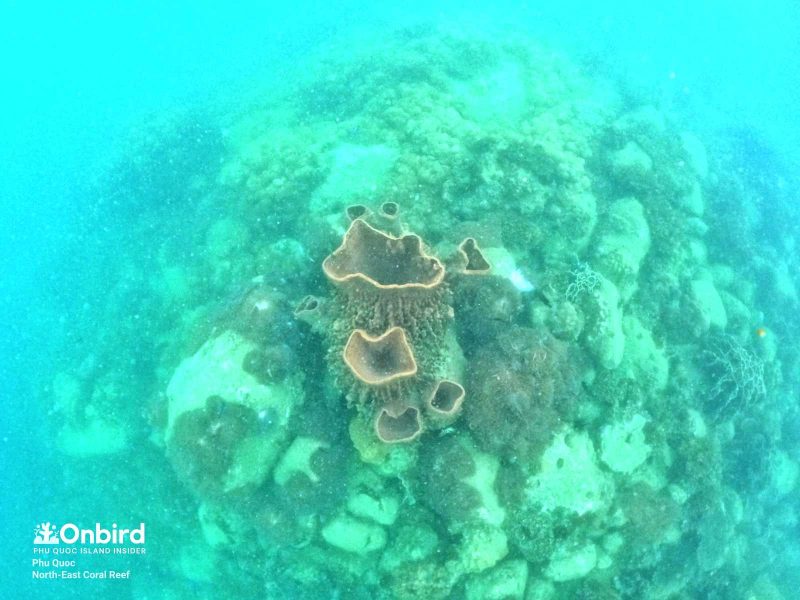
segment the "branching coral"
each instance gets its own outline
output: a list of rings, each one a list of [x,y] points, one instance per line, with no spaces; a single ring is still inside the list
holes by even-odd
[[[570,273],[571,280],[567,287],[565,294],[566,300],[575,305],[579,298],[585,294],[591,294],[600,284],[600,279],[598,274],[586,263],[580,262]]]
[[[764,365],[762,360],[729,335],[721,335],[711,339],[702,354],[708,374],[713,382],[705,400],[705,407],[716,419],[723,419],[733,417],[762,400],[766,394],[766,388],[764,380]]]

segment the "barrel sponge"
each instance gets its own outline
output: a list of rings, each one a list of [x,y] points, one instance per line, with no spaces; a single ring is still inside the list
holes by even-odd
[[[422,432],[422,422],[420,416],[420,412],[416,407],[409,406],[398,411],[394,412],[384,408],[380,409],[378,416],[375,421],[375,430],[378,437],[382,442],[389,443],[410,442],[415,440]]]
[[[454,381],[446,379],[438,380],[426,400],[425,407],[429,422],[438,427],[443,427],[453,422],[460,412],[465,396],[465,391],[462,385]]]
[[[375,336],[396,325],[402,325],[413,338],[433,328],[443,330],[444,323],[450,316],[452,311],[446,301],[444,281],[445,268],[437,258],[427,254],[420,238],[412,233],[396,237],[378,230],[362,219],[355,219],[346,233],[341,246],[323,261],[323,271],[342,296],[341,307],[344,317],[350,320],[351,329],[361,328]]]
[[[468,237],[459,244],[457,254],[457,262],[458,272],[465,275],[481,275],[489,273],[493,266],[487,261],[483,253],[474,238]]]
[[[417,373],[417,365],[414,356],[403,329],[399,327],[394,327],[377,336],[371,336],[363,330],[357,329],[352,332],[345,346],[343,353],[344,362],[357,379],[367,385],[384,385],[400,379],[412,376]]]

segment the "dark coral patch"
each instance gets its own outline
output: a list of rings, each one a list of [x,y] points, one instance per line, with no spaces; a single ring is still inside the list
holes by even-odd
[[[258,418],[253,410],[240,404],[230,403],[217,396],[212,396],[207,399],[205,408],[184,413],[175,422],[172,442],[169,447],[169,455],[178,476],[199,495],[207,498],[221,495],[224,491],[224,480],[233,459],[236,447],[245,437],[255,434],[258,430]]]

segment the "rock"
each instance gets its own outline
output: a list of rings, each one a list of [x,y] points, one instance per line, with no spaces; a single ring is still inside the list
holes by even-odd
[[[662,348],[657,347],[650,331],[634,316],[624,316],[622,323],[625,340],[625,350],[620,369],[624,371],[625,375],[636,381],[640,381],[645,388],[652,391],[660,391],[666,387],[669,376],[669,362]]]
[[[528,565],[526,561],[519,559],[515,560],[508,560],[491,569],[473,577],[466,584],[466,600],[522,600],[525,593],[528,574]]]
[[[381,570],[388,573],[394,572],[402,565],[422,561],[432,556],[440,543],[436,532],[430,527],[424,524],[414,524],[412,525],[400,525],[393,533],[392,540],[381,558],[380,565]]]
[[[479,522],[469,524],[464,528],[458,554],[458,567],[466,573],[480,573],[494,566],[508,554],[508,548],[507,537],[503,530],[498,527]]]
[[[694,182],[691,191],[678,199],[678,206],[690,215],[697,217],[702,217],[704,213],[705,205],[701,188],[699,182]]]
[[[545,571],[546,576],[557,582],[569,581],[582,578],[589,574],[597,566],[598,554],[596,546],[591,541],[578,546],[564,544],[555,551],[551,557],[550,562]]]
[[[235,331],[227,330],[208,341],[191,357],[184,360],[175,371],[167,388],[168,418],[165,436],[168,451],[180,475],[187,477],[200,494],[226,492],[251,484],[259,484],[265,480],[288,441],[288,425],[290,417],[303,401],[301,373],[270,384],[262,383],[245,369],[246,358],[257,350],[256,345]],[[219,460],[226,464],[215,464]]]
[[[585,345],[600,366],[606,369],[614,369],[619,366],[623,358],[625,347],[625,337],[622,326],[622,310],[620,302],[620,295],[615,285],[598,273],[598,284],[591,292],[581,299],[581,303],[586,319],[583,335]]]
[[[622,149],[613,153],[611,157],[611,165],[614,175],[620,179],[631,182],[635,182],[639,184],[645,184],[651,173],[653,165],[652,159],[635,141],[629,141]]]
[[[568,430],[557,435],[555,439],[542,456],[539,470],[527,480],[525,487],[526,500],[531,503],[539,503],[545,511],[563,508],[580,516],[608,508],[613,495],[613,484],[607,475],[597,465],[595,450],[587,433]]]
[[[376,498],[365,493],[358,493],[349,499],[347,505],[348,510],[355,515],[375,522],[382,525],[390,526],[396,521],[400,505],[399,500],[393,496],[381,496]]]
[[[604,427],[601,433],[601,459],[607,466],[617,473],[630,474],[646,461],[653,449],[646,442],[643,429],[648,421],[641,415],[637,414],[625,421],[615,423]]]
[[[273,479],[279,485],[285,485],[292,476],[296,473],[301,473],[308,477],[312,482],[316,483],[319,479],[317,475],[313,470],[311,466],[311,459],[316,451],[328,447],[328,443],[312,438],[299,436],[294,439],[289,447],[281,457],[276,466],[273,473]]]
[[[650,230],[644,215],[644,210],[640,202],[634,198],[624,198],[614,202],[609,208],[596,229],[592,252],[592,266],[616,286],[623,301],[628,300],[637,289],[637,278],[643,260],[650,248]]]
[[[698,312],[698,316],[700,320],[698,327],[701,331],[707,331],[711,326],[723,329],[727,326],[727,314],[721,297],[714,285],[712,279],[696,279],[690,283],[691,295],[694,305]]]
[[[322,537],[329,545],[347,552],[362,555],[381,549],[386,545],[387,537],[385,530],[378,525],[366,522],[347,515],[342,515],[329,522],[322,530]]]
[[[694,170],[698,177],[704,179],[708,174],[709,169],[707,152],[703,144],[697,136],[689,132],[684,132],[680,135],[683,148],[687,155],[690,167]]]
[[[123,427],[94,415],[80,427],[70,424],[65,425],[58,433],[58,446],[61,451],[70,456],[83,457],[113,454],[127,449],[127,433]]]

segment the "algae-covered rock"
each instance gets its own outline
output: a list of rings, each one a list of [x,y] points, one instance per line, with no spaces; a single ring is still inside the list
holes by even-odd
[[[525,491],[527,501],[540,504],[544,510],[565,509],[578,515],[602,511],[608,508],[614,493],[612,480],[598,467],[593,443],[586,433],[567,430],[558,434],[542,456],[539,468],[526,482]]]
[[[219,260],[224,259],[236,252],[242,252],[247,245],[249,240],[249,231],[245,223],[232,218],[223,218],[213,223],[206,235],[206,246],[207,250],[214,259]]]
[[[618,473],[630,474],[646,461],[652,450],[651,446],[647,444],[643,430],[648,421],[642,415],[636,414],[629,419],[611,424],[604,427],[601,433],[601,459],[609,468]]]
[[[466,584],[466,600],[522,600],[524,596],[528,577],[528,564],[523,560],[518,559],[506,561],[489,570],[479,574],[469,579]]]
[[[698,332],[703,332],[708,330],[711,326],[723,329],[727,326],[728,319],[723,301],[713,282],[710,278],[701,278],[693,280],[690,284],[690,288],[691,298],[695,309],[696,323],[696,328]]]
[[[613,153],[611,157],[611,165],[613,174],[620,179],[631,182],[635,182],[641,185],[646,185],[651,172],[653,168],[653,159],[634,141],[629,141],[623,148]]]
[[[624,375],[640,383],[645,390],[652,391],[660,391],[666,387],[669,377],[669,363],[663,348],[658,347],[650,331],[634,316],[626,315],[623,319],[622,324],[625,337],[625,347],[623,359],[620,369]]]
[[[372,465],[382,474],[388,477],[396,476],[403,473],[412,467],[416,461],[417,455],[417,447],[407,444],[386,444],[377,438],[373,428],[361,416],[356,416],[351,420],[348,430],[350,438],[362,462]]]
[[[115,454],[127,449],[130,435],[125,426],[107,410],[124,401],[125,396],[118,382],[113,378],[97,381],[92,386],[81,377],[65,372],[60,372],[54,378],[52,384],[52,411],[65,420],[57,434],[57,446],[60,451],[73,457],[85,457]]]
[[[618,288],[622,300],[627,301],[637,289],[637,278],[642,262],[650,247],[650,232],[641,203],[634,198],[623,198],[612,203],[603,217],[595,232],[595,239],[592,250],[592,265]]]
[[[81,425],[70,423],[66,424],[58,433],[57,440],[59,449],[67,455],[79,457],[114,454],[125,450],[128,446],[128,436],[125,428],[97,415],[93,415],[85,420]]]
[[[335,518],[324,526],[321,531],[323,539],[330,545],[346,552],[362,555],[382,549],[386,545],[387,535],[384,528],[374,523],[370,523],[347,515],[342,515]]]
[[[589,574],[597,565],[598,557],[598,550],[594,543],[588,542],[577,544],[568,542],[557,548],[553,554],[545,571],[546,576],[557,582],[564,582],[582,578]]]
[[[206,544],[201,537],[196,541],[187,543],[181,546],[179,553],[174,559],[174,566],[179,572],[181,577],[188,581],[206,583],[213,581],[217,565],[217,554]]]
[[[620,295],[615,285],[601,275],[597,274],[597,283],[590,293],[582,295],[581,304],[587,317],[582,337],[587,349],[601,367],[608,369],[615,369],[621,363],[625,348],[625,337],[622,325],[622,312]]]
[[[524,600],[552,600],[556,598],[556,590],[555,585],[551,580],[530,577]]]
[[[286,451],[280,458],[273,472],[273,480],[279,485],[285,485],[294,474],[301,474],[305,476],[312,482],[316,483],[320,479],[311,464],[312,458],[317,451],[329,447],[328,443],[314,438],[303,436],[298,436],[292,442]]]
[[[327,161],[329,165],[327,178],[314,192],[311,204],[314,210],[322,212],[341,208],[358,200],[371,198],[375,191],[381,188],[388,173],[397,158],[398,152],[395,148],[384,144],[366,145],[347,143],[341,143],[328,152]]]
[[[350,497],[347,503],[347,508],[349,512],[356,516],[373,521],[381,525],[390,526],[396,521],[400,506],[400,502],[398,498],[392,495],[372,495],[361,492]]]
[[[173,435],[176,421],[187,412],[204,408],[207,398],[214,396],[255,410],[272,409],[286,413],[302,401],[302,392],[296,381],[291,380],[285,383],[268,385],[260,382],[244,368],[247,356],[257,349],[253,343],[233,331],[226,331],[207,341],[192,357],[183,361],[173,375],[167,388],[168,406],[168,420],[166,437],[169,441]],[[285,425],[289,415],[283,414],[279,422]]]
[[[478,451],[474,446],[465,442],[464,447],[472,459],[474,466],[474,473],[460,480],[475,491],[480,501],[480,507],[477,512],[480,519],[492,525],[498,526],[503,523],[506,513],[499,501],[495,488],[499,465],[499,461],[495,456]]]
[[[581,333],[584,325],[583,313],[579,313],[575,305],[567,300],[553,305],[547,305],[544,303],[536,304],[532,307],[533,317],[535,321],[544,322],[555,337],[562,340],[569,341],[573,341],[577,340]],[[543,313],[543,318],[539,316],[539,310]]]
[[[677,201],[678,206],[689,214],[698,217],[702,217],[705,211],[705,203],[702,192],[702,188],[698,182],[695,181],[690,191],[686,194],[680,197]],[[697,233],[704,234],[708,226],[701,226],[699,232],[697,226],[693,227]]]
[[[458,568],[465,573],[480,573],[494,566],[508,554],[508,544],[507,536],[501,528],[482,522],[475,522],[467,525],[461,533],[461,538],[458,548]]]
[[[569,526],[571,516],[562,509],[552,510],[544,510],[539,504],[526,504],[514,511],[507,521],[506,526],[510,542],[513,546],[529,563],[538,564],[546,561],[552,552],[556,541],[556,531]]]
[[[797,487],[798,479],[800,476],[800,465],[789,457],[785,452],[779,450],[772,459],[771,463],[771,479],[772,487],[778,496],[783,496],[790,493]]]
[[[200,525],[203,536],[207,544],[213,548],[230,544],[232,541],[231,536],[225,531],[225,527],[214,508],[205,503],[201,503],[198,509],[198,521]]]
[[[695,134],[685,131],[680,134],[682,146],[688,158],[688,163],[698,176],[703,180],[708,174],[709,168],[707,151],[703,143]]]
[[[401,565],[425,560],[431,557],[439,546],[439,537],[431,527],[422,523],[417,524],[399,525],[396,529],[392,538],[380,560],[380,569],[386,572],[393,572]]]
[[[183,361],[173,375],[167,390],[168,418],[165,437],[168,451],[178,472],[201,494],[226,492],[248,485],[256,485],[264,481],[288,441],[289,433],[287,426],[290,418],[303,399],[300,373],[277,382],[263,383],[245,369],[248,356],[258,348],[238,333],[228,330],[206,342],[193,356]]]
[[[525,107],[529,99],[526,97],[528,93],[524,72],[519,63],[514,60],[506,60],[481,76],[463,82],[458,80],[453,83],[454,90],[466,114],[475,121],[503,121],[514,123],[524,114]]]
[[[391,575],[390,583],[391,597],[400,600],[416,600],[424,598],[430,600],[445,600],[452,597],[451,591],[459,574],[450,568],[450,564],[443,564],[434,560],[423,560],[402,565],[395,571]]]
[[[464,523],[481,522],[498,528],[505,520],[506,512],[500,502],[495,488],[499,467],[499,460],[493,455],[478,451],[469,435],[457,434],[431,441],[422,454],[418,465],[419,477],[419,497],[429,507],[447,520],[449,526],[458,527]]]

